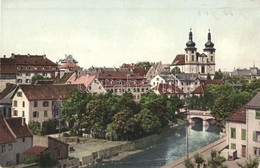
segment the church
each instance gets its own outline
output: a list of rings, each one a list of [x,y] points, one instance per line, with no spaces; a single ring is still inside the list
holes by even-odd
[[[193,40],[192,30],[190,28],[189,37],[189,41],[186,43],[185,54],[178,54],[173,61],[170,68],[171,70],[177,67],[179,68],[181,73],[195,74],[196,75],[201,78],[206,78],[209,74],[212,80],[214,78],[215,70],[215,51],[214,44],[211,40],[211,34],[209,29],[208,36],[208,40],[205,44],[205,48],[203,49],[203,53],[201,53],[197,52],[196,44]]]

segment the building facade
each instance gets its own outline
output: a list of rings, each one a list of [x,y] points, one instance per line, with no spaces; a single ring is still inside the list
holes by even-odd
[[[176,67],[180,69],[181,72],[185,73],[189,73],[198,74],[202,77],[206,78],[209,74],[211,78],[213,78],[215,73],[215,52],[214,43],[211,42],[211,34],[209,30],[208,35],[208,40],[205,44],[205,48],[203,49],[203,53],[201,53],[197,52],[196,44],[197,43],[193,42],[193,37],[191,29],[189,35],[189,40],[186,44],[185,52],[184,54],[180,54],[176,56],[171,65],[171,70]]]
[[[229,117],[226,124],[227,140],[228,145],[230,153],[228,153],[229,155],[235,151],[236,151],[237,155],[237,157],[242,158],[249,158],[260,157],[260,92],[258,92],[248,103],[239,109]]]

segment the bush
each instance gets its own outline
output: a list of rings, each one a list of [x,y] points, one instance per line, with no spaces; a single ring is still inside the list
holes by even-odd
[[[63,135],[63,137],[70,137],[70,134],[66,132],[64,132]]]
[[[48,151],[46,151],[42,153],[39,158],[39,163],[40,167],[46,168],[53,167],[57,164],[57,161],[53,159]]]
[[[33,135],[41,135],[41,126],[39,122],[35,121],[30,121],[28,125],[28,126],[31,131]]]

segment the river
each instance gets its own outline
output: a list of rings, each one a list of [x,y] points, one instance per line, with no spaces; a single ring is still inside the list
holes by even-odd
[[[168,130],[162,133],[161,132],[161,137],[160,141],[156,144],[150,147],[143,150],[144,151],[129,156],[120,161],[111,163],[101,164],[94,166],[97,168],[155,168],[160,167],[181,157],[186,155],[186,132],[185,126],[180,126],[180,127]],[[206,130],[201,124],[196,124],[189,127],[189,152],[193,152],[219,139],[220,138],[219,134],[220,130],[217,126],[209,126]]]

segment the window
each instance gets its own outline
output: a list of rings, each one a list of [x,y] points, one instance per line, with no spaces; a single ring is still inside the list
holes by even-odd
[[[256,110],[256,117],[254,118],[259,119],[260,119],[260,110]]]
[[[38,102],[36,100],[34,103],[34,107],[37,107],[38,106]]]
[[[236,144],[235,143],[231,143],[231,149],[236,149]]]
[[[235,128],[231,128],[231,138],[236,139],[236,129]]]
[[[22,83],[22,79],[17,79],[17,83]]]
[[[43,101],[43,107],[48,107],[49,106],[49,102],[47,101]]]
[[[44,117],[48,117],[48,111],[46,109],[44,112]]]
[[[4,153],[6,151],[5,146],[6,145],[2,145],[1,148],[1,152]]]
[[[254,147],[254,155],[259,156],[260,156],[260,148]]]
[[[26,83],[30,83],[30,79],[26,79]]]
[[[17,107],[17,102],[18,101],[14,100],[14,107]]]
[[[22,141],[25,142],[25,138],[22,138]]]
[[[213,60],[213,56],[211,56],[211,63]]]
[[[205,67],[201,67],[201,73],[205,73]]]
[[[192,61],[194,61],[194,55],[192,55]]]
[[[33,114],[33,118],[38,118],[39,116],[39,115],[38,111],[34,111]]]
[[[253,134],[253,141],[258,142],[260,142],[260,131],[254,131]]]
[[[30,76],[30,73],[26,73],[26,76]]]
[[[17,92],[17,97],[22,97],[22,92],[20,91]]]
[[[22,117],[25,117],[25,113],[26,112],[22,111]]]
[[[11,151],[12,149],[12,144],[8,144],[8,151]]]
[[[18,111],[16,110],[13,111],[13,116],[17,116],[18,115]]]
[[[241,140],[246,140],[246,129],[242,129],[241,132]]]
[[[22,107],[25,107],[25,102],[23,100],[22,105]]]

